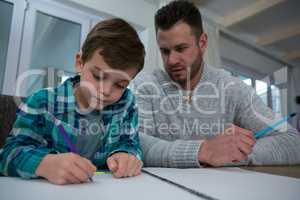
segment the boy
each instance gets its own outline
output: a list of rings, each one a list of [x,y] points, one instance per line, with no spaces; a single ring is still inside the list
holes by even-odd
[[[67,80],[57,88],[40,90],[28,98],[26,102],[20,106],[11,136],[7,139],[6,143],[0,153],[0,172],[8,176],[19,176],[25,178],[43,177],[55,184],[63,184],[82,183],[88,181],[98,167],[108,167],[116,178],[140,175],[142,154],[139,144],[137,129],[137,112],[134,97],[127,85],[143,67],[145,54],[143,45],[139,39],[135,30],[124,20],[116,18],[98,23],[89,33],[82,47],[82,52],[76,55],[76,70],[79,75]]]

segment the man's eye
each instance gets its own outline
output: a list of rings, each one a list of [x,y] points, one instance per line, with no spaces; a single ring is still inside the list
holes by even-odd
[[[175,51],[179,52],[183,52],[186,48],[187,47],[179,47],[175,49],[177,50]]]
[[[167,55],[170,53],[170,50],[166,49],[161,49],[162,54]]]

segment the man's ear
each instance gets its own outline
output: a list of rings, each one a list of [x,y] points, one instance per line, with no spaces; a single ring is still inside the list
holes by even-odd
[[[75,59],[75,68],[77,73],[81,73],[83,68],[83,63],[81,57],[82,56],[80,52],[78,52],[77,54],[76,52]]]
[[[204,32],[200,35],[198,44],[202,52],[204,52],[207,47],[208,38],[206,32],[205,34]]]

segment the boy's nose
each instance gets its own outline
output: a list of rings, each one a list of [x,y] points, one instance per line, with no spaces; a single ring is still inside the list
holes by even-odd
[[[108,82],[101,84],[99,90],[100,90],[100,94],[104,95],[105,96],[109,96],[111,94],[112,90],[113,84],[109,82]]]

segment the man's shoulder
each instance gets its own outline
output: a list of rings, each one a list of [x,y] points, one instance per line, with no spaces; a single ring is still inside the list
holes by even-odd
[[[206,81],[210,82],[220,90],[222,90],[224,94],[229,98],[226,99],[239,99],[247,97],[253,93],[253,88],[245,83],[240,79],[237,77],[232,76],[229,72],[221,68],[216,68],[208,67],[210,68],[206,70]]]
[[[204,74],[205,78],[206,81],[215,82],[226,82],[231,81],[229,82],[236,81],[235,77],[232,76],[229,72],[224,70],[225,69],[208,66],[205,66]]]
[[[132,81],[131,86],[132,90],[136,93],[137,91],[143,93],[152,93],[159,90],[164,83],[169,81],[168,74],[167,76],[166,72],[161,69],[155,69],[151,71],[147,71],[143,72],[140,74]]]
[[[134,79],[135,84],[136,83],[142,83],[146,81],[156,82],[158,81],[162,81],[168,78],[166,72],[164,70],[160,69],[152,69],[154,70],[150,70],[142,72]]]

